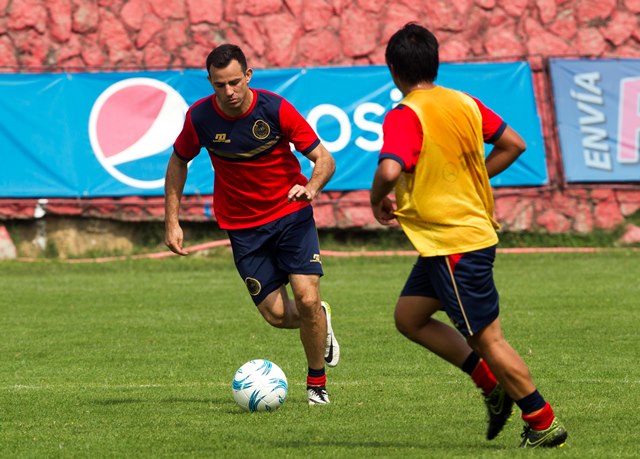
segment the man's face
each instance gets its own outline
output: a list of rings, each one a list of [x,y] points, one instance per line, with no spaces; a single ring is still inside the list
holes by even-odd
[[[251,102],[249,96],[250,90],[248,85],[252,74],[252,69],[247,69],[246,73],[242,71],[240,63],[233,59],[226,68],[216,68],[212,66],[209,69],[209,79],[215,93],[218,106],[225,112],[232,114],[241,114],[248,109]]]

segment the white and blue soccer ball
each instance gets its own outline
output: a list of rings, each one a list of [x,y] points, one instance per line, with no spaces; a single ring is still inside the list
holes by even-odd
[[[241,366],[236,372],[233,380],[232,387],[234,398],[237,404],[246,411],[252,412],[259,411],[275,411],[283,404],[286,398],[288,390],[288,383],[285,374],[279,366],[269,360],[257,359],[248,362]]]

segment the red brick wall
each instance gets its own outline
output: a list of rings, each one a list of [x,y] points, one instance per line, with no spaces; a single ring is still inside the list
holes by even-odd
[[[407,21],[418,21],[432,29],[440,39],[443,61],[513,57],[580,55],[594,57],[640,57],[640,0],[274,0],[0,0],[0,64],[20,70],[73,68],[154,67],[202,67],[204,58],[213,45],[228,41],[242,43],[254,67],[279,67],[288,66],[382,64],[385,44],[391,34]]]
[[[3,72],[79,70],[125,68],[138,69],[200,67],[212,46],[227,41],[242,44],[254,68],[306,66],[383,64],[386,41],[398,27],[409,21],[417,21],[432,29],[440,39],[443,61],[522,59],[531,61],[548,154],[551,183],[547,188],[497,190],[497,216],[507,230],[526,230],[590,232],[594,228],[612,229],[640,208],[640,185],[579,188],[563,185],[553,124],[549,85],[544,68],[546,56],[623,57],[640,58],[640,0],[225,0],[0,0],[0,67]],[[375,226],[367,206],[367,192],[326,194],[318,205],[321,226]],[[149,211],[146,218],[158,218],[158,212]],[[152,200],[147,204],[151,210],[160,204]],[[93,208],[84,202],[79,208]]]

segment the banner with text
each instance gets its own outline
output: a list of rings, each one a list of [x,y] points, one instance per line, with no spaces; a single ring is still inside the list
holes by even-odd
[[[0,74],[0,143],[3,147],[3,165],[0,171],[0,197],[84,197],[144,195],[162,195],[166,165],[189,106],[213,91],[203,70],[177,71],[43,74]],[[402,98],[385,66],[255,70],[251,86],[276,92],[290,101],[310,123],[337,161],[337,171],[325,190],[369,189],[382,143],[382,122],[387,111]],[[471,93],[498,113],[525,138],[528,148],[513,166],[492,180],[494,186],[533,186],[547,183],[546,163],[540,123],[534,99],[530,68],[528,63],[442,64],[437,83]],[[207,194],[212,192],[213,170],[204,149],[191,163],[184,194]],[[311,174],[311,163],[299,155],[306,176]]]
[[[571,182],[640,182],[640,60],[555,60],[550,61],[558,130],[566,181]]]

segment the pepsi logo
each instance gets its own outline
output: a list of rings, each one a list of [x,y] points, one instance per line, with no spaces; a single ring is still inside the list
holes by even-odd
[[[89,136],[92,149],[98,161],[111,176],[128,186],[144,189],[158,188],[164,186],[164,175],[168,159],[172,151],[172,146],[182,127],[189,106],[177,91],[165,83],[151,78],[129,78],[118,82],[108,87],[96,100],[91,111],[89,121]]]

